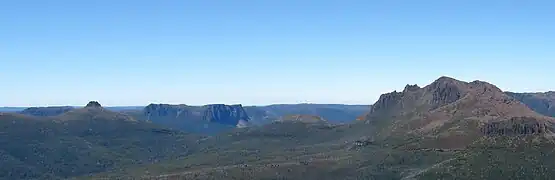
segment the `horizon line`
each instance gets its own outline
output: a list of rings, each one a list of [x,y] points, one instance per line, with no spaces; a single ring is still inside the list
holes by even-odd
[[[149,103],[146,105],[109,105],[105,106],[101,104],[103,108],[104,107],[113,107],[111,108],[120,107],[143,107],[147,106],[151,104],[161,104],[178,105],[199,106],[211,105],[215,104],[234,105],[241,105],[245,107],[256,106],[261,106],[282,105],[304,105],[302,104],[310,105],[337,105],[358,106],[369,106],[373,104],[359,104],[337,103],[286,103],[264,104],[257,104],[225,103],[218,103],[196,104],[189,104],[177,103],[179,104],[173,103]],[[0,108],[21,108],[40,107],[85,107],[85,105],[45,105],[47,106],[41,105],[37,105],[33,106],[0,106]]]

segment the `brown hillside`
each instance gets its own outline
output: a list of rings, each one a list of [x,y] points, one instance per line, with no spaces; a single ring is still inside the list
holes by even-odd
[[[520,102],[507,95],[494,85],[481,81],[465,82],[447,77],[441,77],[429,85],[421,88],[416,85],[407,85],[402,92],[393,92],[381,95],[379,99],[372,107],[370,111],[365,117],[366,123],[378,123],[383,125],[385,121],[392,121],[386,124],[386,135],[407,134],[437,138],[449,141],[457,141],[461,146],[472,141],[471,137],[483,135],[543,133],[550,132],[551,124],[555,119],[536,113]]]

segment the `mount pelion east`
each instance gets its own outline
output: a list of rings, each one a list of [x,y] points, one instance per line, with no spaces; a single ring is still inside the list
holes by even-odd
[[[540,114],[532,110],[521,102],[506,94],[494,85],[481,81],[465,82],[447,77],[441,77],[429,85],[421,88],[415,85],[409,85],[401,92],[393,92],[381,95],[378,101],[374,104],[365,118],[366,123],[384,126],[381,135],[388,136],[397,136],[418,137],[429,138],[430,142],[427,146],[444,147],[463,147],[475,141],[477,137],[485,135],[512,135],[543,134],[547,136],[551,136],[554,119]]]

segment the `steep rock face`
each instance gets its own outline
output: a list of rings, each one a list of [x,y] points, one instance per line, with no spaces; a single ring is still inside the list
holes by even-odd
[[[555,91],[548,91],[550,92],[536,93],[522,93],[506,92],[506,94],[518,100],[526,105],[533,110],[541,114],[548,116],[555,117]]]
[[[552,132],[553,128],[550,124],[544,123],[533,118],[527,117],[513,117],[508,120],[504,120],[485,123],[482,127],[481,130],[484,134],[489,135],[525,135],[542,133],[547,132]]]
[[[22,114],[34,116],[39,116],[43,117],[48,116],[56,116],[65,113],[74,109],[76,109],[70,106],[53,106],[51,107],[35,107],[27,108],[20,112],[20,114]]]
[[[146,117],[150,120],[151,119],[161,117],[165,117],[169,118],[169,117],[177,119],[186,118],[192,116],[199,116],[200,114],[197,109],[196,107],[184,105],[180,105],[160,104],[150,104],[144,108],[143,112]]]
[[[435,82],[428,86],[427,91],[432,93],[432,102],[431,104],[433,108],[436,108],[445,104],[451,103],[456,101],[461,98],[461,97],[464,92],[464,85],[460,82],[454,79],[447,77],[441,77],[441,78],[435,81]]]
[[[420,88],[417,84],[411,85],[407,84],[404,89],[403,92],[405,92],[416,91],[420,89]]]
[[[391,110],[400,107],[396,107],[400,104],[403,97],[403,93],[394,91],[390,93],[382,94],[379,99],[372,107],[370,111],[370,113],[377,113]]]
[[[239,127],[244,127],[248,126],[249,117],[248,116],[241,105],[225,105],[221,104],[201,106],[175,105],[164,104],[150,104],[144,108],[143,113],[145,117],[146,121],[190,132],[206,134],[213,134]]]
[[[236,105],[213,104],[209,105],[206,105],[206,109],[203,114],[202,119],[209,122],[214,122],[222,124],[231,125],[237,125],[241,123],[248,122],[250,118],[246,112],[240,104]]]
[[[217,104],[201,106],[176,105],[164,104],[150,104],[144,108],[143,112],[147,119],[154,121],[157,119],[163,118],[176,120],[183,121],[200,121],[223,124],[228,125],[238,125],[242,121],[248,122],[249,118],[246,112],[241,105],[231,105]]]

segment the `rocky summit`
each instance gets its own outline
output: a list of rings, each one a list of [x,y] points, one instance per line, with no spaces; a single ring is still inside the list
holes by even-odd
[[[86,104],[85,108],[100,108],[102,107],[100,103],[96,101],[90,101],[90,102]]]

